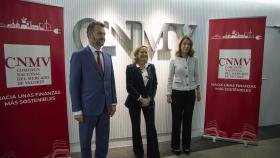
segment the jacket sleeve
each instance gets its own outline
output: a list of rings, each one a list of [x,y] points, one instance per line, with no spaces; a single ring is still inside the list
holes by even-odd
[[[153,77],[153,81],[151,90],[151,94],[150,98],[153,99],[154,99],[155,95],[156,95],[157,87],[158,84],[157,79],[156,70],[154,65],[151,65]]]
[[[114,72],[112,60],[110,57],[111,61],[111,92],[112,102],[111,103],[115,105],[117,104],[117,99],[116,92],[115,81]]]
[[[201,85],[200,84],[199,69],[199,65],[198,58],[197,57],[193,58],[195,59],[195,63],[194,74],[194,78],[197,86]]]
[[[132,68],[128,65],[126,69],[126,87],[127,91],[133,98],[137,100],[140,96],[140,93],[135,89],[134,84],[133,76],[133,72]]]
[[[169,66],[169,72],[167,84],[167,95],[171,95],[172,93],[172,87],[175,71],[174,60],[171,60]]]
[[[77,52],[73,54],[70,61],[70,93],[72,104],[72,111],[75,112],[82,110],[81,99],[81,89],[82,71],[82,67],[81,62],[79,56],[79,55]]]

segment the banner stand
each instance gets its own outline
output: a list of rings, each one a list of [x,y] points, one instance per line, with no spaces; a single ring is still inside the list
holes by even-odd
[[[63,7],[27,1],[11,0],[4,0],[0,8],[1,17],[0,18],[0,65],[0,122],[1,126],[0,137],[0,158],[23,157],[50,158],[59,157],[70,158],[69,129],[68,125],[65,74],[64,37],[64,32]]]
[[[214,143],[217,140],[221,140],[240,143],[246,145],[258,145],[258,135],[260,96],[261,89],[262,71],[264,45],[266,16],[260,16],[258,17],[244,17],[209,19],[208,46],[208,60],[207,75],[206,98],[205,118],[204,127],[204,134],[202,137],[212,139]]]
[[[208,139],[212,139],[213,143],[217,142],[216,141],[216,140],[225,141],[236,143],[244,144],[245,147],[248,147],[246,146],[251,145],[258,146],[258,141],[249,141],[237,139],[226,138],[222,137],[211,136],[207,135],[203,135],[202,137]]]

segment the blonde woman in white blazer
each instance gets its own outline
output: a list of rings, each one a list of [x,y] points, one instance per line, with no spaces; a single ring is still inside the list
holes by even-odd
[[[198,72],[198,59],[194,55],[193,42],[188,36],[184,36],[180,41],[179,44],[175,59],[171,60],[169,68],[169,72],[167,88],[167,102],[171,103],[172,115],[172,136],[171,145],[172,151],[175,155],[179,155],[181,152],[180,147],[181,125],[182,127],[182,151],[186,154],[190,154],[190,150],[192,119],[193,111],[195,103],[195,98],[199,102],[201,98],[200,89],[200,84]]]

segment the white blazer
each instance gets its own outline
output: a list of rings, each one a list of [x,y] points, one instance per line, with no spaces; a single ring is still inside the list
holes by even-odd
[[[170,62],[169,68],[169,72],[167,88],[167,95],[171,95],[172,93],[172,89],[175,90],[186,91],[193,90],[199,85],[200,85],[198,70],[198,61],[197,57],[190,57],[186,58],[180,57],[175,57],[175,59],[172,59]]]

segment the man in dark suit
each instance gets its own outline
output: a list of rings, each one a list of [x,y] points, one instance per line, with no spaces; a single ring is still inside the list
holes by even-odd
[[[70,91],[72,103],[72,110],[74,114],[74,118],[79,122],[79,131],[81,151],[82,158],[92,158],[91,149],[91,141],[94,128],[96,128],[96,145],[95,158],[105,158],[108,152],[109,134],[109,128],[110,116],[113,116],[116,110],[117,99],[116,95],[114,74],[111,56],[104,50],[102,50],[105,40],[105,24],[95,21],[89,24],[87,28],[87,34],[89,45],[73,54],[70,63]]]
[[[132,125],[133,148],[135,156],[138,158],[143,158],[144,153],[140,125],[140,115],[142,109],[144,116],[146,125],[147,141],[147,154],[148,158],[159,158],[160,156],[158,145],[157,134],[155,124],[155,117],[154,113],[155,105],[154,98],[156,93],[157,87],[157,80],[156,71],[154,65],[147,63],[148,59],[148,48],[145,46],[140,46],[134,51],[134,55],[135,59],[134,63],[127,66],[126,73],[126,86],[128,94],[125,104],[128,107]]]

